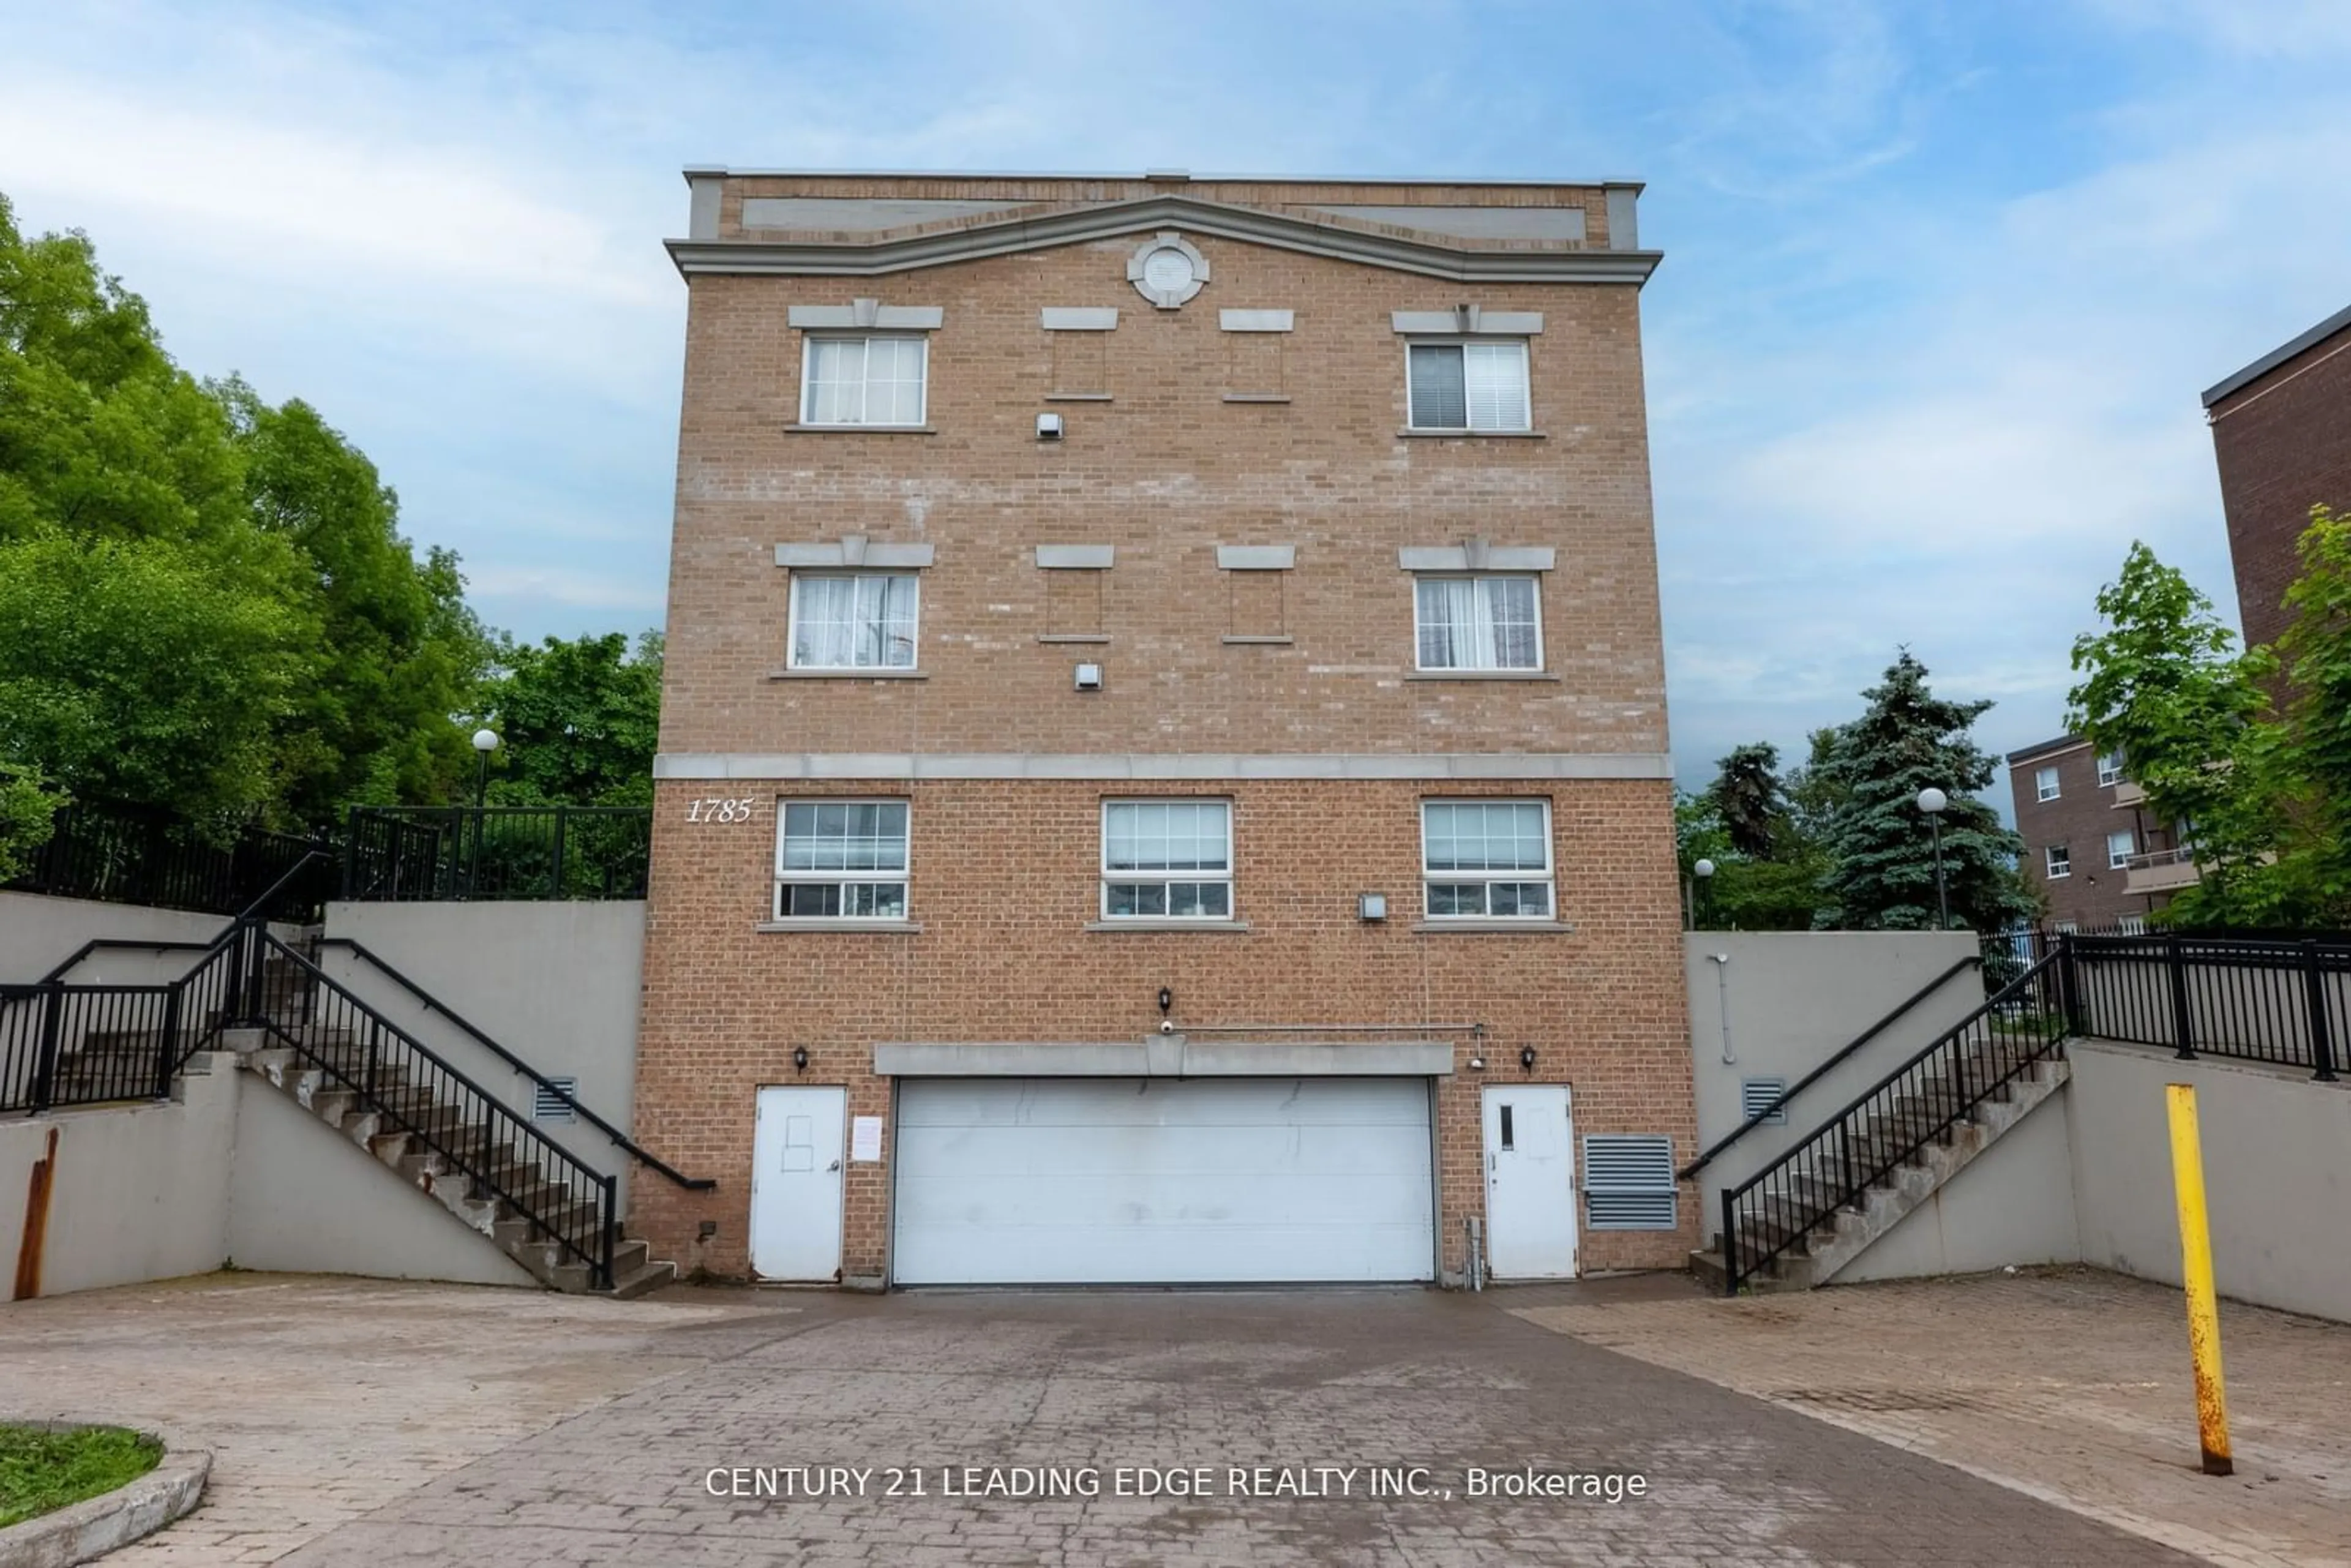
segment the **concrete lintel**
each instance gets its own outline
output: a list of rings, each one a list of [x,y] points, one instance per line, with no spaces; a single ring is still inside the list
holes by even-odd
[[[1104,331],[1116,329],[1118,312],[1115,308],[1066,308],[1044,307],[1040,309],[1041,329],[1050,331]]]
[[[851,536],[841,540],[776,544],[775,564],[787,569],[927,569],[935,563],[935,547],[930,544],[900,544],[870,542],[862,536]]]
[[[943,325],[944,308],[888,305],[871,299],[857,299],[848,306],[792,305],[788,308],[788,325],[795,329],[825,330],[861,329],[898,330],[935,330]]]
[[[1217,552],[1218,569],[1228,570],[1292,570],[1295,565],[1296,547],[1292,545],[1264,545],[1260,546],[1218,546]]]
[[[1392,329],[1398,334],[1418,336],[1504,336],[1518,337],[1540,335],[1543,329],[1542,312],[1486,310],[1476,305],[1465,304],[1447,310],[1396,310],[1392,312]]]
[[[1455,1049],[1448,1042],[1422,1040],[1270,1042],[1191,1040],[1178,1034],[1147,1037],[1132,1042],[884,1042],[873,1047],[873,1071],[877,1075],[899,1077],[1118,1077],[1139,1078],[1376,1076],[1450,1076]]]
[[[1294,311],[1287,308],[1227,308],[1219,311],[1220,329],[1228,332],[1285,333],[1294,329]]]
[[[1035,546],[1035,565],[1041,570],[1109,570],[1113,566],[1115,547],[1109,545],[1087,545],[1062,544]]]
[[[1663,779],[1672,778],[1671,758],[1664,753],[1355,754],[812,754],[664,753],[655,759],[656,779],[692,780],[902,779],[1091,779],[1115,780],[1232,779]]]
[[[1429,572],[1484,570],[1545,571],[1555,570],[1556,551],[1549,547],[1501,547],[1486,545],[1482,540],[1461,545],[1438,547],[1402,547],[1398,552],[1399,569],[1410,572]]]

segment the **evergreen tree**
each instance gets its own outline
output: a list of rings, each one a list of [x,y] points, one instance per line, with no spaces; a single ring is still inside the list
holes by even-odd
[[[1905,649],[1879,685],[1863,694],[1869,706],[1859,717],[1838,728],[1813,769],[1834,802],[1828,835],[1827,925],[1848,929],[1931,929],[1938,925],[1936,858],[1931,826],[1916,804],[1921,789],[1938,787],[1949,798],[1941,824],[1941,856],[1952,925],[1993,932],[2033,915],[2036,906],[2015,870],[2022,844],[1977,794],[1991,784],[1995,762],[1974,744],[1969,731],[1991,702],[1955,702],[1936,697],[1928,685],[1928,669]]]
[[[1739,746],[1718,763],[1718,775],[1706,793],[1732,850],[1750,859],[1772,859],[1775,845],[1787,831],[1787,804],[1777,771],[1779,758],[1777,748],[1767,741]]]

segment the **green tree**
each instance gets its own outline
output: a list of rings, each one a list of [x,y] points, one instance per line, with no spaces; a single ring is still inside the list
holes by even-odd
[[[2321,506],[2313,508],[2311,524],[2298,541],[2299,575],[2283,600],[2294,615],[2279,640],[2275,653],[2286,677],[2287,700],[2282,724],[2258,758],[2262,777],[2271,783],[2275,811],[2287,821],[2286,848],[2277,862],[2281,911],[2300,925],[2339,929],[2351,925],[2351,519]]]
[[[1837,729],[1815,770],[1835,803],[1825,846],[1829,860],[1823,923],[1846,929],[1932,929],[1938,925],[1936,859],[1929,825],[1916,802],[1922,789],[1938,787],[1949,798],[1941,825],[1941,856],[1953,925],[1995,931],[2032,915],[2036,907],[2015,868],[2022,843],[1977,794],[1991,784],[1995,762],[1974,744],[1969,732],[1991,702],[1952,702],[1932,695],[1926,667],[1905,649],[1879,685],[1863,694],[1868,705],[1862,716]]]
[[[1704,925],[1722,928],[1758,930],[1811,929],[1823,902],[1822,879],[1827,866],[1818,846],[1797,826],[1777,772],[1778,750],[1766,742],[1738,746],[1719,765],[1717,777],[1702,795],[1683,797],[1685,876],[1701,855],[1714,862],[1714,874],[1705,883],[1700,915]]]
[[[1788,831],[1788,809],[1778,770],[1778,748],[1766,741],[1739,746],[1719,761],[1717,777],[1706,792],[1733,851],[1756,860],[1771,859],[1776,842]]]
[[[2102,590],[2095,603],[2105,629],[2076,638],[2072,666],[2084,676],[2069,694],[2069,723],[2104,752],[2119,752],[2156,818],[2191,831],[2203,880],[2174,898],[2166,915],[2194,924],[2263,925],[2287,918],[2279,874],[2271,868],[2287,821],[2279,809],[2281,770],[2264,684],[2276,668],[2267,652],[2236,653],[2234,634],[2214,615],[2210,602],[2142,543],[2133,543],[2117,580]]]
[[[497,653],[498,672],[481,688],[480,715],[502,737],[493,766],[492,800],[506,804],[650,805],[653,761],[657,747],[664,642],[659,632],[646,632],[634,642],[619,632],[567,640],[549,637],[536,644],[506,642]]]
[[[0,763],[0,885],[14,880],[31,867],[33,856],[50,838],[55,811],[64,803],[64,798],[44,787],[40,779],[27,770]]]

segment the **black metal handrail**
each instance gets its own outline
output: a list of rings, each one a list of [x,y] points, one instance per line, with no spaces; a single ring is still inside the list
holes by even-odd
[[[2172,1048],[2180,1059],[2210,1056],[2308,1070],[2316,1081],[2334,1081],[2351,1062],[2351,939],[2338,935],[2274,937],[2234,937],[2166,934],[2064,938],[2060,949],[2069,966],[2075,1031],[2084,1035]]]
[[[1721,1244],[1728,1294],[1780,1258],[1928,1145],[1942,1138],[1980,1106],[2039,1061],[2062,1057],[2073,998],[2063,989],[2062,954],[2041,960],[1747,1181],[1721,1194]]]
[[[1677,1173],[1678,1179],[1688,1180],[1751,1130],[1781,1113],[1801,1093],[1948,984],[1957,975],[1981,963],[1979,956],[1971,955],[1954,963],[1841,1048],[1761,1109],[1749,1115],[1739,1126],[1715,1143]]]
[[[310,986],[305,1021],[291,1027],[264,1010],[259,1026],[354,1096],[358,1106],[377,1114],[380,1127],[406,1134],[442,1157],[478,1190],[506,1204],[531,1227],[533,1239],[543,1236],[590,1270],[593,1289],[611,1288],[618,1181],[579,1158],[289,946],[258,926],[254,927],[256,979],[266,960],[277,957]],[[506,1172],[534,1171],[548,1190],[545,1196]]]
[[[313,863],[331,861],[332,855],[324,848],[313,848],[295,862],[271,885],[232,918],[228,925],[214,936],[206,940],[175,939],[91,938],[42,977],[39,985],[58,979],[99,951],[135,951],[159,953],[172,951],[209,951],[230,938],[244,924],[266,918],[265,912]]]
[[[342,897],[359,901],[551,900],[626,900],[644,897],[650,854],[651,808],[566,806],[538,807],[357,807],[350,811],[345,831]]]
[[[32,852],[30,865],[6,886],[21,892],[229,915],[247,904],[256,883],[274,878],[287,862],[317,849],[320,841],[251,827],[215,831],[165,810],[78,799],[58,810],[47,840]],[[282,913],[293,918],[314,915],[317,898]]]
[[[714,1190],[717,1185],[715,1178],[691,1178],[634,1143],[632,1139],[464,1017],[358,941],[349,937],[324,937],[317,946],[347,949],[413,995],[430,1011],[436,1013],[528,1079],[541,1093],[557,1099],[611,1140],[625,1154],[684,1189],[698,1191]]]
[[[99,945],[89,944],[45,978],[29,984],[0,984],[0,1112],[43,1113],[52,1108],[170,1096],[172,1079],[193,1055],[246,1011],[244,985],[249,925],[239,923],[210,943],[109,944],[159,950],[199,948],[204,956],[181,975],[166,982],[75,984],[58,977]]]

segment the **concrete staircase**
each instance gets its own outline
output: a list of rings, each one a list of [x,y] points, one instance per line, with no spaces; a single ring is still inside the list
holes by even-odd
[[[2071,1066],[2054,1055],[2033,1064],[1972,1106],[1961,1119],[1910,1153],[1855,1201],[1828,1207],[1842,1197],[1842,1186],[1802,1173],[1788,1176],[1784,1189],[1799,1209],[1825,1214],[1797,1235],[1794,1224],[1752,1215],[1742,1221],[1741,1255],[1757,1259],[1786,1239],[1790,1245],[1770,1260],[1742,1270],[1741,1285],[1759,1292],[1802,1290],[1828,1282],[2068,1082]],[[1989,1063],[1972,1051],[1918,1081],[1869,1118],[1854,1139],[1854,1159],[1865,1168],[1875,1168],[1949,1118],[1966,1082],[1984,1082]],[[1691,1254],[1690,1267],[1702,1284],[1719,1293],[1728,1279],[1719,1233],[1710,1249]]]
[[[608,1292],[592,1291],[590,1267],[547,1233],[551,1227],[586,1247],[594,1239],[600,1205],[595,1197],[569,1188],[530,1155],[509,1145],[493,1149],[485,1176],[496,1193],[455,1167],[427,1139],[464,1149],[480,1144],[482,1125],[462,1123],[456,1105],[408,1081],[402,1069],[391,1063],[379,1067],[374,1107],[362,1107],[358,1094],[298,1051],[260,1031],[233,1030],[224,1040],[253,1071],[411,1185],[553,1291],[634,1298],[674,1280],[675,1264],[650,1260],[646,1242],[616,1233],[613,1245],[613,1286]],[[323,1030],[303,1034],[308,1051],[332,1059],[342,1051],[360,1057],[362,1047]]]

